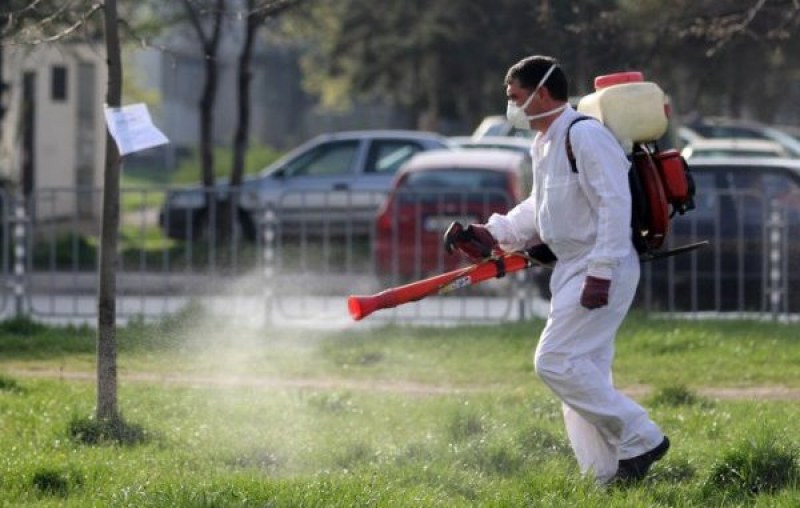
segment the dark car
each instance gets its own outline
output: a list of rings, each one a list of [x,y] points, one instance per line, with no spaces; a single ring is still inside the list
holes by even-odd
[[[800,161],[783,158],[708,158],[696,157],[689,164],[696,185],[695,208],[684,215],[674,215],[663,251],[707,240],[709,245],[692,251],[644,263],[636,302],[649,310],[689,312],[800,312]],[[539,271],[533,279],[544,297],[549,298],[549,271]]]
[[[258,175],[245,180],[240,188],[234,189],[223,183],[210,190],[197,186],[170,190],[160,215],[160,222],[166,236],[177,239],[201,238],[207,230],[207,226],[221,210],[220,203],[232,201],[237,223],[249,238],[258,234],[258,226],[268,206],[274,211],[286,229],[320,227],[343,224],[368,231],[377,209],[384,200],[398,168],[415,154],[423,151],[448,148],[447,138],[433,133],[398,130],[379,130],[375,131],[357,131],[320,135],[303,144],[269,166]]]
[[[388,198],[379,211],[376,228],[375,258],[379,275],[405,279],[416,278],[453,269],[466,264],[462,256],[445,254],[442,244],[442,234],[451,222],[458,221],[465,225],[485,222],[492,213],[505,213],[530,192],[525,183],[530,170],[530,159],[523,154],[503,150],[483,149],[471,149],[446,152],[428,152],[417,155],[406,163],[398,173]]]
[[[653,309],[692,311],[747,311],[762,312],[781,309],[793,312],[800,311],[800,161],[782,158],[697,158],[689,161],[697,190],[695,201],[696,209],[672,219],[668,248],[708,239],[710,245],[693,252],[644,264],[640,296]]]

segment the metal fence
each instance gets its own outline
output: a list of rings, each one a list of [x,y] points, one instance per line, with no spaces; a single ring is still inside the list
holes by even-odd
[[[260,323],[327,327],[350,325],[346,300],[350,294],[367,294],[456,267],[439,246],[442,222],[458,216],[464,220],[491,211],[489,195],[483,212],[465,208],[456,210],[421,199],[413,212],[419,219],[414,227],[399,223],[399,213],[388,214],[364,228],[349,223],[341,227],[313,227],[294,216],[289,222],[278,207],[253,211],[248,226],[240,213],[219,214],[228,221],[186,241],[166,237],[160,211],[167,190],[122,189],[116,311],[121,320],[158,318],[181,311],[188,305],[200,304],[228,318]],[[674,220],[670,246],[706,239],[711,245],[692,253],[644,264],[636,305],[648,312],[699,316],[716,315],[794,320],[800,312],[800,219],[796,211],[757,194],[741,192],[708,196],[708,206]],[[83,323],[96,319],[97,264],[99,243],[101,194],[98,190],[49,189],[36,192],[26,200],[7,192],[0,192],[2,277],[1,316],[26,315],[38,320]],[[393,322],[439,324],[517,320],[547,314],[547,270],[536,268],[445,295],[377,312],[363,323],[368,324]],[[214,199],[208,201],[212,215],[218,212]],[[227,202],[239,202],[235,188]],[[254,227],[255,235],[246,235],[243,227]],[[295,192],[285,199],[299,199]]]

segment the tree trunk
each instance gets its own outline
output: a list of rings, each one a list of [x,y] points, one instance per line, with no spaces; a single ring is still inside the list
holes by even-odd
[[[217,243],[222,243],[224,234],[219,234],[225,230],[224,226],[225,222],[221,212],[226,208],[224,201],[220,203],[217,193],[212,190],[215,185],[215,175],[213,153],[214,148],[213,131],[214,107],[218,84],[218,66],[215,46],[213,50],[206,49],[204,53],[205,81],[199,106],[200,122],[200,140],[199,145],[203,186],[206,190],[205,196],[206,206],[206,222],[199,227],[206,228],[207,234],[211,235],[213,231]]]
[[[425,84],[425,108],[420,112],[417,122],[417,128],[422,131],[439,132],[440,112],[439,87],[438,77],[439,73],[438,60],[435,55],[424,55],[422,63],[422,68]]]
[[[255,0],[247,0],[247,8],[245,36],[238,62],[237,83],[237,109],[238,117],[233,142],[233,157],[230,181],[231,189],[234,190],[240,186],[243,178],[246,154],[248,145],[250,121],[250,88],[252,77],[251,63],[254,43],[258,29],[264,21],[264,17],[255,11]],[[220,218],[217,238],[223,242],[230,238],[231,228],[226,226],[232,226],[236,220],[237,200],[238,195],[234,191],[224,205],[220,207]]]
[[[205,80],[199,103],[200,131],[199,145],[203,186],[207,191],[205,196],[206,200],[206,225],[209,232],[227,229],[218,227],[219,224],[225,225],[225,221],[220,221],[220,207],[217,198],[217,194],[212,191],[215,184],[213,125],[214,127],[214,109],[216,101],[218,86],[219,62],[217,56],[225,7],[225,0],[216,0],[213,15],[212,30],[210,37],[206,35],[196,7],[188,0],[184,0],[184,4],[192,20],[203,50]],[[217,241],[222,240],[217,234]]]
[[[117,146],[111,135],[107,131],[103,197],[99,271],[98,308],[97,353],[97,397],[96,420],[119,420],[117,396],[117,382],[116,309],[115,305],[116,291],[116,273],[118,265],[117,248],[119,217],[119,190],[120,158]],[[104,18],[108,71],[108,85],[106,99],[107,107],[119,107],[121,102],[122,72],[119,38],[117,20],[117,7],[116,0],[105,0]]]
[[[0,44],[0,142],[3,138],[2,127],[2,122],[6,112],[5,101],[5,93],[8,86],[4,78],[4,48],[2,44]]]
[[[200,122],[200,147],[202,178],[205,187],[209,188],[213,187],[215,182],[213,152],[213,131],[214,107],[218,84],[218,65],[215,45],[214,49],[208,48],[204,53],[205,82],[199,104]]]
[[[252,76],[252,54],[257,31],[263,22],[262,16],[254,12],[255,0],[247,0],[246,33],[238,64],[238,94],[237,98],[238,112],[238,118],[233,143],[233,161],[231,179],[231,185],[236,186],[240,185],[243,177],[245,157],[248,144],[250,121],[250,92]]]

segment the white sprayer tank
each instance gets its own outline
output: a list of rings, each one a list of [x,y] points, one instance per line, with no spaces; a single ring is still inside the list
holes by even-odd
[[[633,142],[646,142],[658,140],[667,131],[668,123],[666,108],[666,96],[659,86],[652,82],[645,81],[641,72],[624,72],[595,77],[595,92],[584,96],[579,102],[577,108],[579,112],[593,117],[599,120],[609,128],[627,153],[631,153]]]

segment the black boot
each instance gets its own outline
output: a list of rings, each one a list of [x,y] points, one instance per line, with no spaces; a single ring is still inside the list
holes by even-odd
[[[627,459],[619,460],[618,465],[618,469],[612,481],[614,483],[622,483],[626,484],[640,481],[646,475],[653,463],[664,457],[670,446],[670,440],[665,436],[661,443],[656,447],[649,451],[641,455]]]

